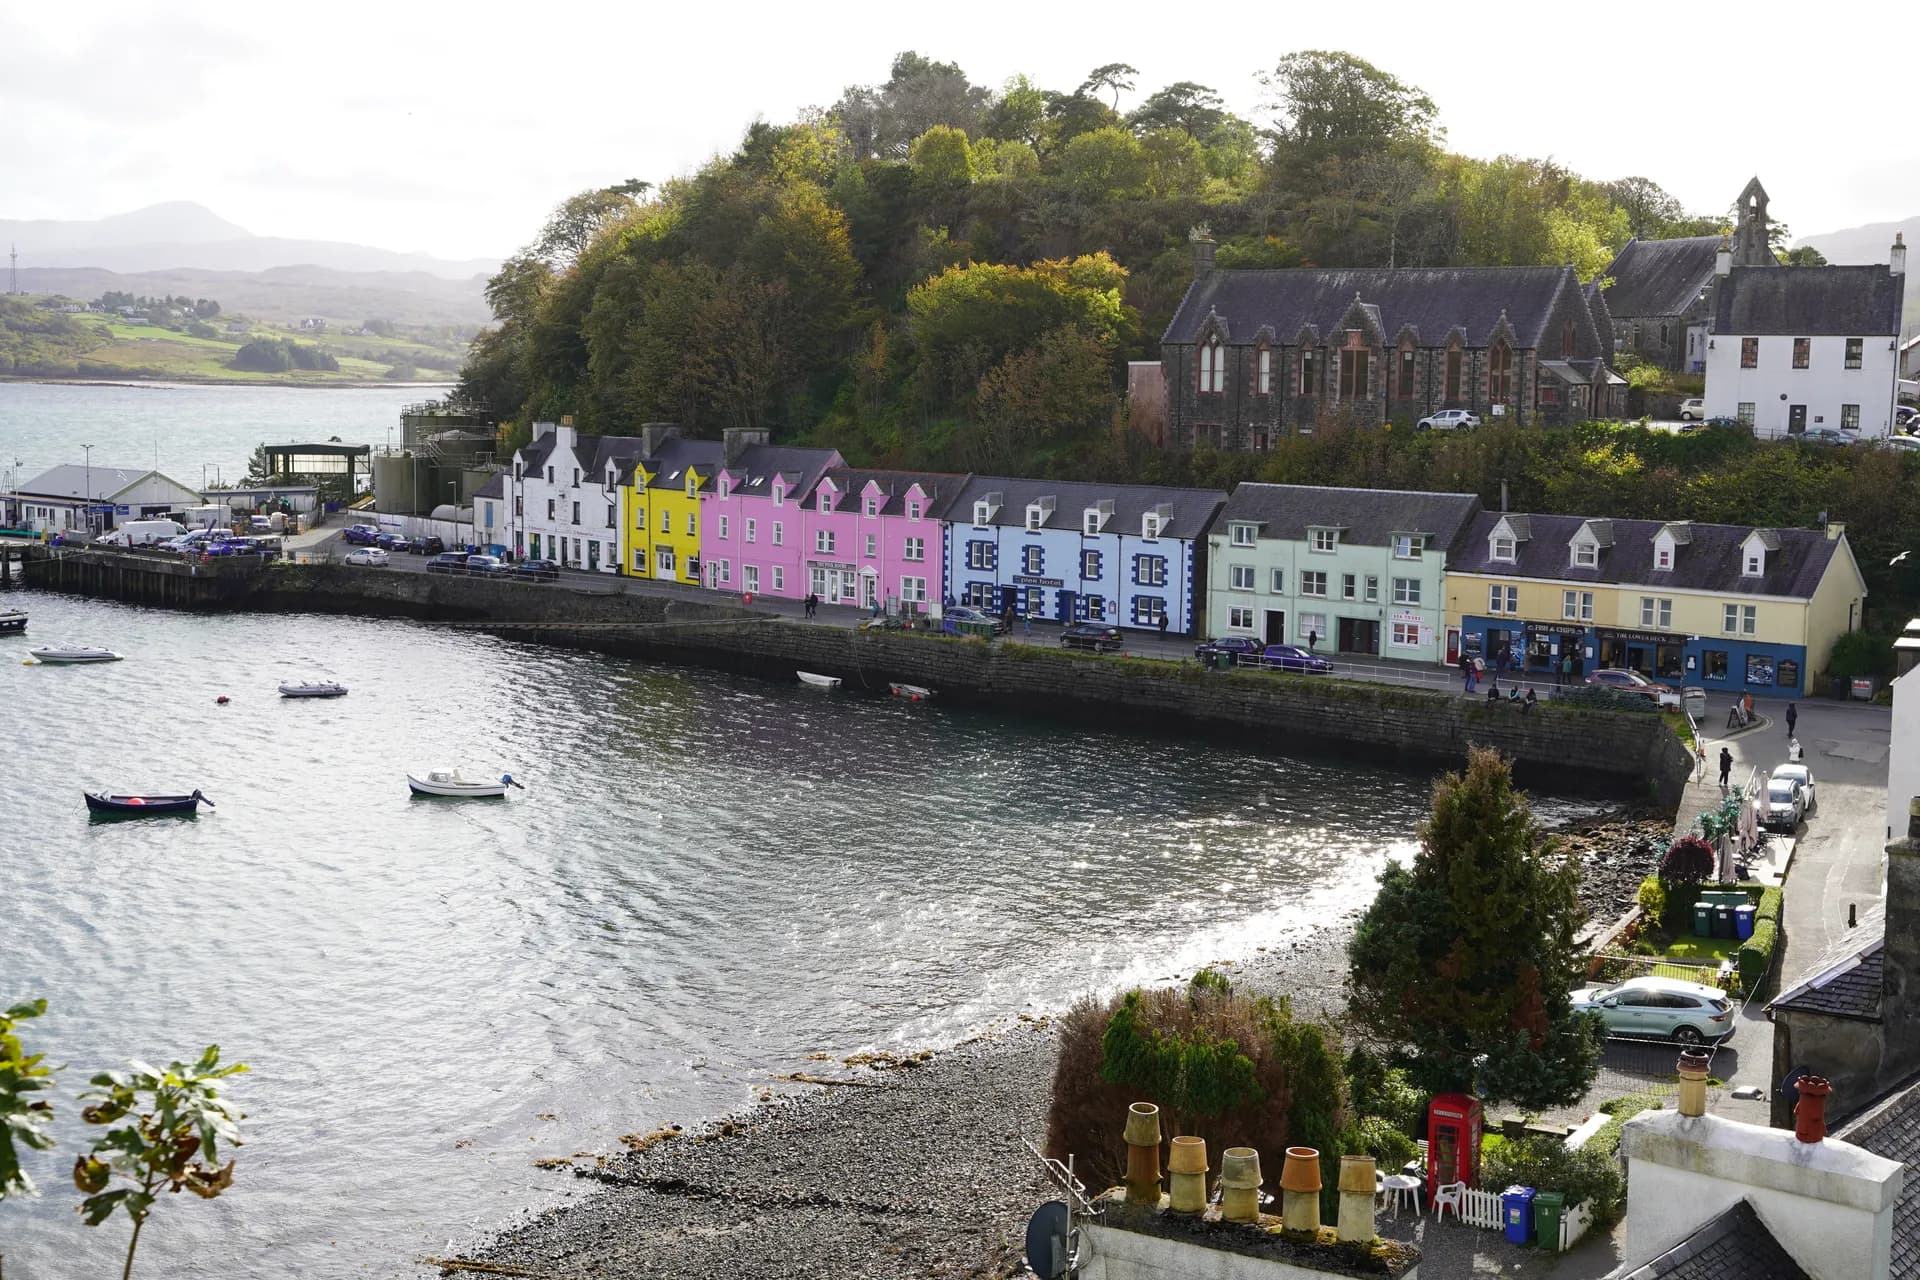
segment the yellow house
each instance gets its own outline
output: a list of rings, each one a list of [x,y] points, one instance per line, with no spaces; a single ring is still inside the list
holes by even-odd
[[[1804,696],[1825,668],[1836,638],[1862,625],[1866,585],[1840,525],[1810,530],[1491,512],[1481,514],[1447,569],[1445,587],[1448,661],[1466,653],[1526,681],[1547,683],[1604,669],[1629,670],[1661,683],[1742,694]]]
[[[648,456],[637,460],[622,485],[621,568],[626,575],[698,585],[701,529],[701,503],[723,461],[722,442],[674,438],[661,441]]]

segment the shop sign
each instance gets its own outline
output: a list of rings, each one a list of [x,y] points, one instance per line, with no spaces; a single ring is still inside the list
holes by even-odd
[[[1013,575],[1012,582],[1018,585],[1033,587],[1062,588],[1065,580],[1056,578],[1047,578],[1024,575]]]
[[[810,560],[806,562],[810,568],[816,568],[852,572],[858,567],[855,563],[847,562],[833,562],[818,560]]]
[[[1600,638],[1635,643],[1666,644],[1684,644],[1687,637],[1677,634],[1651,631],[1606,629],[1598,629],[1597,633]]]

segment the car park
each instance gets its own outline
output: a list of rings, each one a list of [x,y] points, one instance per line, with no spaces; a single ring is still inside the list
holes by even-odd
[[[1271,645],[1264,648],[1259,659],[1259,664],[1263,669],[1290,672],[1316,674],[1330,674],[1333,670],[1333,664],[1327,659],[1296,645]]]
[[[344,560],[346,564],[378,567],[387,566],[390,562],[389,553],[376,547],[359,547],[348,553]]]
[[[1416,425],[1417,430],[1450,430],[1476,427],[1480,425],[1480,418],[1469,410],[1456,408],[1441,410],[1419,420]]]
[[[1663,708],[1678,708],[1680,701],[1678,693],[1670,686],[1654,682],[1637,672],[1627,669],[1602,669],[1593,672],[1587,676],[1585,683],[1605,686],[1626,693],[1647,697]]]
[[[554,561],[541,559],[519,561],[511,567],[511,575],[518,578],[541,581],[555,581],[559,575],[559,567]]]
[[[1689,1045],[1722,1040],[1736,1028],[1731,1002],[1724,992],[1715,987],[1679,979],[1644,976],[1613,985],[1579,988],[1571,993],[1573,1011],[1599,1013],[1610,1036],[1635,1036],[1670,1040]]]
[[[1771,779],[1784,779],[1799,783],[1803,793],[1803,811],[1807,816],[1817,812],[1817,796],[1814,779],[1809,767],[1802,763],[1788,763],[1777,766],[1771,774]]]
[[[1105,624],[1082,622],[1069,625],[1062,630],[1060,642],[1062,647],[1102,652],[1120,652],[1124,647],[1124,638],[1119,628]]]
[[[1259,665],[1260,657],[1265,646],[1258,638],[1250,636],[1228,636],[1212,638],[1196,646],[1195,657],[1204,664],[1215,665],[1224,654],[1231,665]]]
[[[1807,796],[1799,782],[1791,778],[1770,777],[1757,803],[1761,826],[1792,832],[1805,817]]]
[[[1704,399],[1699,397],[1683,399],[1678,412],[1678,417],[1683,422],[1696,421],[1704,418]]]

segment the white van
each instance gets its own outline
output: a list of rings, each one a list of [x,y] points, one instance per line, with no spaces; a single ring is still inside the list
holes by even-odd
[[[138,547],[152,545],[178,537],[185,532],[183,526],[170,519],[128,520],[119,525],[108,537],[120,535],[113,544]]]

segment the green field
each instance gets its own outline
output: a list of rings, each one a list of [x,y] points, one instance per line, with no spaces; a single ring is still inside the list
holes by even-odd
[[[224,321],[214,322],[222,331],[218,338],[198,338],[157,326],[110,321],[101,316],[79,317],[82,326],[104,334],[105,340],[76,359],[76,376],[100,378],[150,378],[183,381],[331,384],[388,381],[391,367],[417,361],[458,359],[464,353],[404,339],[326,333],[305,335],[283,328],[253,324],[246,333],[226,333]],[[330,350],[341,363],[338,371],[253,372],[232,368],[230,363],[241,345],[256,337],[289,339]],[[453,373],[420,368],[413,381],[448,381]]]

